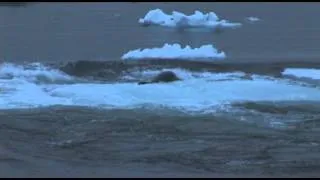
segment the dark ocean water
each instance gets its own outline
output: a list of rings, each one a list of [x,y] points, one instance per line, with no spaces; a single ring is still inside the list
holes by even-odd
[[[319,3],[176,3],[114,3],[24,3],[20,5],[0,4],[0,86],[0,177],[319,177],[320,163],[320,80],[283,74],[286,68],[320,68],[320,41]],[[220,18],[244,24],[239,28],[219,32],[203,31],[179,31],[173,28],[143,27],[137,23],[149,10],[159,8],[168,13],[175,10],[190,14],[197,10],[205,12],[214,11]],[[166,43],[175,43],[197,47],[210,43],[227,54],[226,60],[210,63],[160,59],[123,62],[120,57],[131,49],[159,47]],[[162,69],[172,69],[186,81],[137,87],[137,81],[150,78],[150,73],[158,72]],[[225,73],[243,72],[251,75],[251,80],[237,74],[225,75]],[[262,20],[252,23],[245,20],[251,15]]]
[[[230,59],[257,60],[262,59],[269,62],[274,59],[295,59],[303,61],[311,60],[318,57],[320,43],[318,34],[320,26],[317,18],[319,14],[319,3],[256,3],[252,2],[246,3],[184,3],[136,3],[115,2],[109,3],[33,3],[18,7],[1,6],[0,35],[0,50],[1,58],[10,61],[52,61],[50,62],[77,60],[118,60],[126,52],[133,49],[161,46],[165,43],[179,43],[183,45],[190,45],[196,47],[206,44],[213,44],[219,49],[225,51]],[[142,28],[138,23],[138,19],[143,17],[148,11],[159,7],[168,13],[175,10],[190,14],[197,10],[205,12],[213,11],[222,19],[244,23],[242,27],[235,30],[230,30],[223,32],[218,35],[206,32],[198,33],[188,31],[183,33],[171,29],[155,28]],[[262,21],[252,24],[245,22],[245,18],[250,16],[259,17]]]

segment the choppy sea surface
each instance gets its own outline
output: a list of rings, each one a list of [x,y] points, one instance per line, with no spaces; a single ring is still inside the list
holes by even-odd
[[[107,3],[44,3],[0,4],[0,177],[318,177],[320,168],[320,63],[319,38],[320,22],[316,19],[320,14],[320,3],[224,3],[220,2],[200,3],[156,2],[148,3],[111,2]],[[242,27],[220,31],[194,30],[190,31],[153,26],[143,27],[137,22],[149,11],[158,8],[168,13],[174,10],[190,14],[197,10],[204,12],[215,12],[220,18],[242,23]],[[209,44],[226,53],[226,59],[202,62],[196,59],[159,59],[121,60],[122,55],[134,49],[160,47],[165,43],[196,47]],[[149,79],[164,70],[172,71],[183,80],[170,83],[158,83],[139,86],[137,82]],[[254,22],[248,21],[248,17],[257,17],[261,21]]]

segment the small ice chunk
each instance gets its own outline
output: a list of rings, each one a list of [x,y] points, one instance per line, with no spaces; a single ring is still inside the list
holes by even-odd
[[[260,20],[260,18],[256,17],[247,17],[246,19],[251,22],[261,21]]]

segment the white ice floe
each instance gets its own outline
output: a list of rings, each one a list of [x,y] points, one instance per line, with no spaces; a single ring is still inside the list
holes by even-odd
[[[177,59],[190,59],[209,60],[224,59],[226,56],[224,52],[218,52],[218,50],[211,45],[204,45],[198,48],[191,48],[191,47],[187,45],[186,47],[182,48],[180,44],[165,44],[163,47],[159,48],[152,48],[140,49],[132,50],[126,53],[122,56],[122,59],[146,59],[150,58]]]
[[[145,25],[157,25],[169,27],[182,27],[186,28],[191,27],[212,28],[224,28],[237,27],[241,26],[241,23],[233,23],[229,22],[226,20],[219,20],[218,16],[213,12],[208,12],[210,13],[205,14],[199,11],[195,11],[194,14],[190,15],[186,15],[183,13],[175,11],[173,11],[171,15],[169,14],[164,13],[161,9],[155,9],[150,11],[146,14],[144,18],[139,18],[139,23]]]
[[[300,78],[309,78],[317,80],[320,80],[320,69],[313,69],[297,68],[286,68],[283,72],[282,74],[285,75],[289,75],[294,76]]]

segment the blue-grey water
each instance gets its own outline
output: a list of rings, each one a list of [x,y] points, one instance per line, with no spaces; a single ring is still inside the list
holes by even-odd
[[[247,3],[140,3],[112,3],[33,3],[20,7],[1,6],[0,37],[0,58],[10,61],[59,61],[82,60],[117,60],[126,52],[133,49],[161,46],[165,43],[178,43],[195,47],[205,44],[214,44],[217,48],[226,52],[229,57],[235,60],[242,59],[258,60],[268,58],[270,62],[273,58],[298,59],[305,61],[319,57],[319,23],[317,18],[319,14],[319,3],[256,3],[252,2]],[[222,19],[244,23],[243,27],[233,30],[229,30],[218,35],[209,33],[181,32],[168,29],[156,28],[143,28],[138,23],[138,19],[143,17],[148,11],[159,7],[168,13],[175,10],[190,14],[197,10],[205,12],[213,11]],[[253,24],[245,23],[245,18],[250,16],[260,17],[261,21]]]

